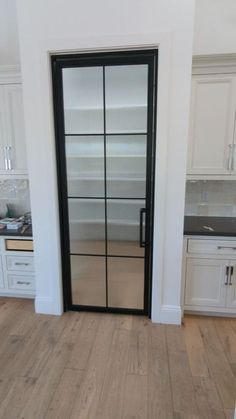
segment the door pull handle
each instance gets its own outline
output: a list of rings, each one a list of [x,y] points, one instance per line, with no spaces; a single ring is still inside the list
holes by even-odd
[[[145,247],[146,244],[145,239],[143,236],[144,224],[144,215],[146,215],[146,208],[141,208],[140,211],[140,216],[139,233],[139,244],[141,248]]]

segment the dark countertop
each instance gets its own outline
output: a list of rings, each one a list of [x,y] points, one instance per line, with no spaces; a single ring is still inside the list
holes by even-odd
[[[184,221],[184,235],[191,235],[214,236],[225,236],[236,237],[236,217],[216,217],[194,216],[185,216]],[[212,227],[213,231],[207,229],[203,227]]]
[[[4,236],[23,237],[32,237],[32,225],[28,225],[26,231],[25,229],[24,233],[21,233],[22,227],[18,230],[8,230],[5,228],[0,230],[0,236]]]

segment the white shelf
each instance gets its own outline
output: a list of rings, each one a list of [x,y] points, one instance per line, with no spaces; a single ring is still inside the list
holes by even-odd
[[[87,181],[102,181],[102,182],[106,179],[103,177],[94,177],[88,176],[86,173],[86,175],[82,177],[70,175],[67,178],[68,182]],[[136,178],[126,177],[107,177],[107,182],[145,182],[145,178],[141,178],[135,177]]]
[[[113,219],[108,219],[107,221],[107,225],[127,226],[133,226],[135,227],[139,226],[139,223],[135,221],[130,221],[117,219],[111,220]],[[70,225],[73,224],[79,224],[86,225],[84,224],[100,225],[104,224],[105,227],[105,219],[100,219],[96,220],[92,219],[83,219],[81,220],[74,220],[70,221]]]
[[[104,159],[104,155],[78,155],[80,156],[72,155],[67,155],[66,158],[69,159]],[[136,154],[130,155],[127,154],[123,155],[106,155],[107,160],[109,158],[145,158],[146,158],[146,155],[134,155]]]
[[[114,105],[107,107],[106,108],[106,112],[109,112],[109,110],[121,110],[128,109],[132,110],[139,109],[147,109],[147,104],[120,104],[118,105]],[[64,108],[64,111],[83,111],[81,112],[88,111],[99,111],[103,112],[103,107],[92,107],[90,106],[86,107],[82,106],[84,107],[68,107]]]
[[[128,198],[121,199],[114,197],[110,197],[112,198],[107,197],[107,199],[109,202],[109,204],[113,202],[113,200],[115,204],[120,203],[118,204],[123,204],[125,201],[125,204],[139,205],[143,205],[143,201],[145,201],[145,198],[140,198],[136,199]],[[69,197],[68,199],[72,201],[70,202],[90,202],[99,203],[99,201],[103,201],[106,199],[103,197],[95,198],[85,198]]]

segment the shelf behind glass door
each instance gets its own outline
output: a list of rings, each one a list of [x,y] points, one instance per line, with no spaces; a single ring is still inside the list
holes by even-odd
[[[147,107],[148,85],[148,65],[142,64],[140,65],[129,65],[107,66],[105,68],[105,80],[106,102],[106,133],[116,132],[121,132],[125,133],[134,132],[147,132]]]
[[[68,196],[71,197],[99,197],[104,198],[105,194],[105,190],[104,185],[105,181],[104,176],[104,136],[66,136],[66,158],[67,174]]]
[[[105,254],[105,199],[68,199],[69,209],[69,223],[70,253],[75,254]]]
[[[80,134],[86,133],[90,134],[97,133],[104,133],[103,93],[103,67],[78,67],[74,68],[63,68],[63,88],[65,128],[65,134]]]
[[[109,198],[113,197],[132,198],[145,198],[146,188],[146,135],[126,135],[114,136],[106,135],[106,161],[107,183],[107,197]]]

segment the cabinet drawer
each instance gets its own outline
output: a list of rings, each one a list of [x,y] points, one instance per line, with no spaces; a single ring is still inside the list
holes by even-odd
[[[34,276],[15,275],[8,274],[10,275],[7,276],[8,280],[8,284],[10,289],[15,289],[30,290],[34,290]]]
[[[212,240],[205,240],[189,239],[188,242],[188,253],[208,254],[225,255],[235,255],[236,258],[236,241],[218,240],[210,239]]]
[[[5,246],[6,250],[19,251],[33,251],[33,240],[7,239],[5,241]]]
[[[33,272],[34,270],[34,261],[33,257],[29,256],[6,256],[6,262],[7,268],[8,270],[27,271]]]

